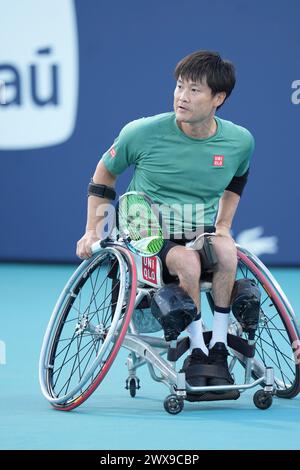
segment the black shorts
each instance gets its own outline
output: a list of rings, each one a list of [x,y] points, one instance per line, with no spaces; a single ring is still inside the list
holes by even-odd
[[[162,273],[163,281],[165,284],[173,282],[177,279],[177,277],[170,274],[166,264],[166,257],[171,248],[178,245],[185,246],[187,242],[192,241],[183,237],[179,239],[166,239],[163,246],[161,250],[158,254],[157,256],[161,259],[162,263],[163,271]],[[210,233],[214,233],[216,229],[215,228],[214,226],[205,226],[203,232]]]

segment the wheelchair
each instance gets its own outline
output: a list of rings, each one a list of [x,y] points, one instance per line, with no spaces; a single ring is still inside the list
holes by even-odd
[[[67,283],[58,299],[46,330],[40,354],[39,377],[42,393],[56,410],[69,411],[81,405],[101,383],[111,367],[121,347],[130,351],[127,359],[128,375],[125,386],[131,397],[135,396],[141,385],[136,371],[146,364],[153,380],[165,384],[170,391],[164,402],[164,409],[172,415],[182,411],[185,401],[237,400],[245,390],[259,386],[253,397],[254,405],[260,409],[270,408],[274,396],[281,398],[293,398],[300,392],[300,329],[292,307],[281,288],[271,273],[257,257],[237,244],[238,267],[236,279],[252,279],[259,288],[261,295],[259,322],[254,335],[250,336],[236,319],[230,316],[228,331],[229,371],[234,376],[237,366],[242,379],[232,385],[197,387],[189,385],[185,379],[185,373],[177,369],[177,360],[189,350],[189,338],[183,334],[174,341],[166,342],[162,334],[161,327],[151,313],[150,302],[156,290],[163,286],[161,261],[157,256],[145,257],[132,253],[121,240],[106,240],[93,244],[93,257],[81,263]],[[207,298],[207,312],[202,312],[205,342],[209,342],[212,333],[203,321],[204,313],[212,317],[214,307],[211,277],[204,275],[201,284],[201,294]]]

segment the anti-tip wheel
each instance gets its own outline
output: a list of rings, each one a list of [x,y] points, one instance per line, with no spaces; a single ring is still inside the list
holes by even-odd
[[[177,414],[181,412],[184,406],[184,400],[178,397],[174,394],[170,394],[172,395],[167,396],[164,401],[164,407],[167,412],[171,414]]]
[[[253,401],[256,407],[260,409],[267,409],[272,405],[273,399],[272,394],[263,390],[259,390],[257,391],[256,391],[253,397]]]

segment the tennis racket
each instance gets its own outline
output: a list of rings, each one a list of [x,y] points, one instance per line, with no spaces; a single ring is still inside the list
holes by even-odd
[[[162,248],[164,244],[164,233],[166,233],[161,214],[158,207],[145,193],[133,191],[129,191],[120,197],[117,208],[117,222],[120,239],[121,237],[126,245],[133,253],[148,257],[156,255]]]

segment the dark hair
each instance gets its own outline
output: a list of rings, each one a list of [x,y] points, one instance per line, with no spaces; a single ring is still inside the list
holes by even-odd
[[[174,75],[177,81],[179,77],[186,80],[201,81],[205,78],[208,86],[211,90],[213,96],[220,92],[226,92],[226,97],[224,101],[229,97],[235,85],[236,78],[235,77],[235,69],[233,63],[227,60],[223,60],[220,56],[218,52],[203,50],[199,50],[183,58],[177,65],[174,72]]]

